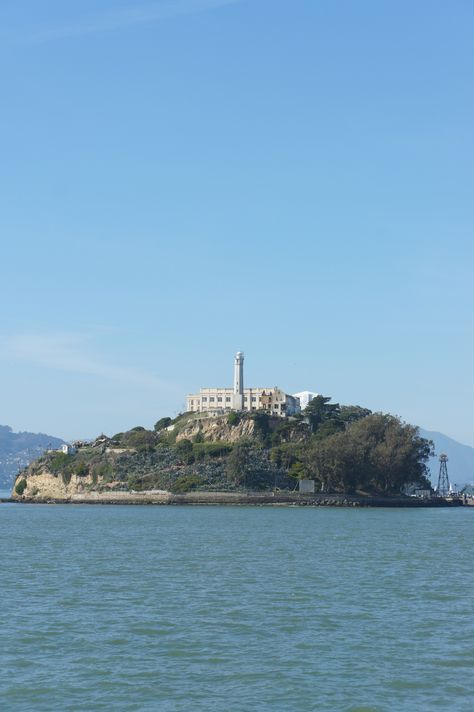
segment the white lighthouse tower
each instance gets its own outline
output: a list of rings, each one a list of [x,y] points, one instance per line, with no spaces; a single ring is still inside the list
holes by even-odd
[[[244,353],[240,351],[235,355],[234,368],[234,385],[233,404],[233,408],[240,411],[244,409],[244,378],[243,373]]]

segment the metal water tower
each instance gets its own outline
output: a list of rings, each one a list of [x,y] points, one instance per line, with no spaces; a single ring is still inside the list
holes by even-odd
[[[448,458],[446,454],[441,454],[439,459],[440,463],[440,467],[438,480],[437,495],[443,497],[447,497],[450,493],[450,486],[447,468],[447,464]]]

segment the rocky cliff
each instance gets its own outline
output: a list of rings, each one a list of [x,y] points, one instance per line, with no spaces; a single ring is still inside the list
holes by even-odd
[[[16,499],[39,499],[68,500],[75,494],[88,492],[92,489],[93,481],[90,475],[80,477],[74,473],[70,480],[65,482],[63,478],[50,472],[46,467],[38,472],[28,473],[24,473],[18,476],[16,480],[12,495]],[[17,487],[21,482],[25,482],[25,488]],[[16,493],[16,487],[20,490],[21,494]]]
[[[170,428],[171,433],[176,426],[176,442],[187,439],[193,441],[200,438],[207,442],[219,442],[236,443],[243,440],[260,440],[275,433],[279,433],[282,440],[288,442],[303,442],[309,435],[309,429],[307,423],[303,421],[289,421],[276,417],[237,417],[233,419],[226,415],[208,418],[194,418]]]
[[[277,436],[280,441],[304,438],[308,426],[300,422],[289,423],[276,418],[243,415],[238,417],[225,416],[205,418],[181,416],[169,426],[157,432],[138,427],[110,438],[102,436],[92,443],[81,443],[76,452],[66,455],[59,451],[46,453],[18,475],[14,484],[13,498],[27,500],[67,500],[84,495],[108,495],[121,492],[165,492],[178,493],[196,490],[219,491],[240,491],[249,487],[264,489],[278,484],[284,487],[294,486],[281,462],[272,456],[271,441]]]
[[[198,420],[191,420],[177,430],[176,438],[176,442],[187,439],[193,441],[197,438],[202,437],[204,441],[211,442],[224,442],[235,443],[243,439],[254,439],[256,435],[256,425],[255,420],[244,419],[234,425],[230,425],[227,418],[223,417],[209,418]]]
[[[63,440],[45,434],[25,432],[13,432],[12,428],[8,426],[0,425],[0,487],[11,487],[18,471],[25,467],[30,463],[42,455],[46,449],[54,447],[58,448],[63,444]]]

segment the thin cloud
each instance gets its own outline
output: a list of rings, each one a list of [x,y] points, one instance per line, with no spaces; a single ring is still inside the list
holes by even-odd
[[[175,16],[194,14],[235,4],[241,0],[167,0],[163,2],[153,2],[141,3],[113,9],[107,12],[84,16],[74,23],[38,28],[31,35],[29,39],[38,42],[43,42],[66,38],[102,33],[129,27],[156,23]]]
[[[135,368],[112,365],[89,352],[88,337],[82,334],[72,333],[58,333],[43,335],[26,333],[5,337],[3,345],[3,350],[6,357],[17,359],[45,368],[79,374],[86,374],[120,382],[144,386],[162,388],[165,384],[150,374],[145,373]]]

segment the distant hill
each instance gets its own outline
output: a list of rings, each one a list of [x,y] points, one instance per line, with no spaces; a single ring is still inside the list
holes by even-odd
[[[63,440],[41,433],[37,434],[33,433],[25,432],[14,433],[11,427],[0,424],[0,487],[6,488],[10,488],[13,484],[14,479],[19,470],[28,465],[34,460],[38,458],[47,448],[58,448],[63,444]]]
[[[420,429],[420,433],[422,437],[430,439],[435,443],[436,456],[430,460],[430,466],[432,484],[437,485],[439,470],[439,455],[445,453],[448,457],[448,472],[451,484],[456,484],[461,487],[467,483],[474,483],[474,448],[463,444],[441,433],[437,432]]]

